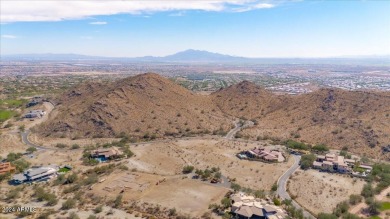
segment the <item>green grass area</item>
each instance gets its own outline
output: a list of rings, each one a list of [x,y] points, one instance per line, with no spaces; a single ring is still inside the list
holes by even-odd
[[[14,112],[13,111],[5,110],[0,110],[0,123],[1,123],[7,120],[13,116],[14,114]]]
[[[390,210],[390,202],[383,202],[382,204],[381,202],[380,211]]]
[[[64,168],[60,168],[58,172],[65,173],[70,171],[70,169],[63,167]]]
[[[381,217],[377,216],[372,216],[368,219],[381,219]]]
[[[26,101],[27,100],[11,99],[6,99],[4,100],[0,100],[0,107],[15,108],[22,106]]]

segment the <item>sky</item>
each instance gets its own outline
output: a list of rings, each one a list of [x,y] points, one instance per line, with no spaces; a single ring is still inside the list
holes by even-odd
[[[352,0],[345,1],[339,0],[276,0],[199,0],[195,1],[187,0],[170,1],[146,0],[141,1],[127,0],[56,0],[0,0],[0,55],[43,53],[70,53],[100,56],[119,57],[163,56],[189,49],[196,49],[243,57],[327,57],[373,55],[390,55],[390,1]]]

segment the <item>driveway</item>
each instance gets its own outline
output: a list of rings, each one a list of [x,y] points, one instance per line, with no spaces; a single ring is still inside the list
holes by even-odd
[[[315,218],[311,213],[307,211],[296,202],[293,200],[291,198],[286,189],[287,189],[287,182],[290,177],[299,167],[299,162],[301,158],[301,156],[297,155],[292,155],[292,156],[294,159],[294,163],[279,179],[277,185],[278,183],[277,193],[281,199],[291,199],[292,201],[292,205],[298,209],[302,209],[303,211],[304,216],[310,218]]]

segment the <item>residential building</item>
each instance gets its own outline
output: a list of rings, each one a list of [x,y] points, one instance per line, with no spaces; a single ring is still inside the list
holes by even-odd
[[[108,148],[103,148],[95,150],[94,149],[91,153],[91,157],[94,158],[95,158],[101,162],[103,162],[109,159],[113,159],[118,158],[122,155],[123,155],[123,152],[121,151],[116,147],[112,147]]]
[[[26,183],[27,182],[46,181],[57,176],[57,171],[60,169],[56,166],[47,166],[43,167],[33,168],[27,170],[22,173],[14,175],[11,181],[16,184]]]
[[[281,162],[285,161],[285,159],[281,151],[275,149],[261,148],[254,148],[251,150],[249,150],[245,152],[245,154],[248,158],[257,159],[261,159],[266,161],[275,162]]]
[[[10,162],[2,162],[4,163],[0,163],[0,174],[4,174],[12,172],[14,172],[16,168],[13,166],[12,166]]]
[[[313,168],[318,169],[319,169],[330,172],[348,173],[352,172],[352,170],[355,166],[356,160],[352,159],[346,159],[344,158],[346,157],[338,155],[329,153],[324,156],[325,155],[318,155],[316,159],[317,160],[313,162]],[[360,165],[358,166],[366,171],[364,172],[370,172],[372,168],[371,166],[367,165]]]
[[[43,117],[46,113],[45,111],[41,110],[32,110],[30,111],[23,116],[26,118],[39,118]]]
[[[231,211],[236,219],[282,219],[287,217],[287,213],[283,209],[268,202],[264,200],[258,199],[252,196],[248,196],[242,193],[238,193],[231,195],[232,204]]]

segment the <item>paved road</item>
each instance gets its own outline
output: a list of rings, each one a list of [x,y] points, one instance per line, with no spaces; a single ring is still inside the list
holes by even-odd
[[[301,156],[296,155],[292,155],[294,158],[294,163],[279,179],[277,183],[278,185],[277,193],[281,199],[291,199],[291,198],[286,189],[287,187],[287,182],[289,178],[299,167],[299,162],[301,158]],[[302,209],[303,211],[304,216],[308,218],[315,218],[311,213],[307,211],[296,202],[293,199],[292,202],[293,206],[299,209]]]
[[[249,127],[254,125],[255,124],[251,121],[247,121],[241,126],[239,121],[237,121],[234,123],[235,127],[229,131],[225,137],[227,139],[234,139],[236,133],[242,129],[243,128]]]
[[[30,147],[34,147],[39,150],[51,150],[53,149],[49,148],[41,146],[34,144],[29,141],[28,136],[30,134],[30,130],[28,129],[27,129],[23,132],[21,132],[22,142],[23,143]],[[37,125],[47,120],[49,116],[49,115],[54,108],[54,105],[50,102],[44,102],[43,104],[48,108],[47,113],[43,118],[39,119],[37,123],[33,124],[33,126]]]
[[[29,133],[30,135],[30,130],[27,130],[21,133],[22,141],[25,144],[30,147],[34,147],[39,150],[50,150],[50,148],[45,147],[36,145],[30,142],[28,138]]]

